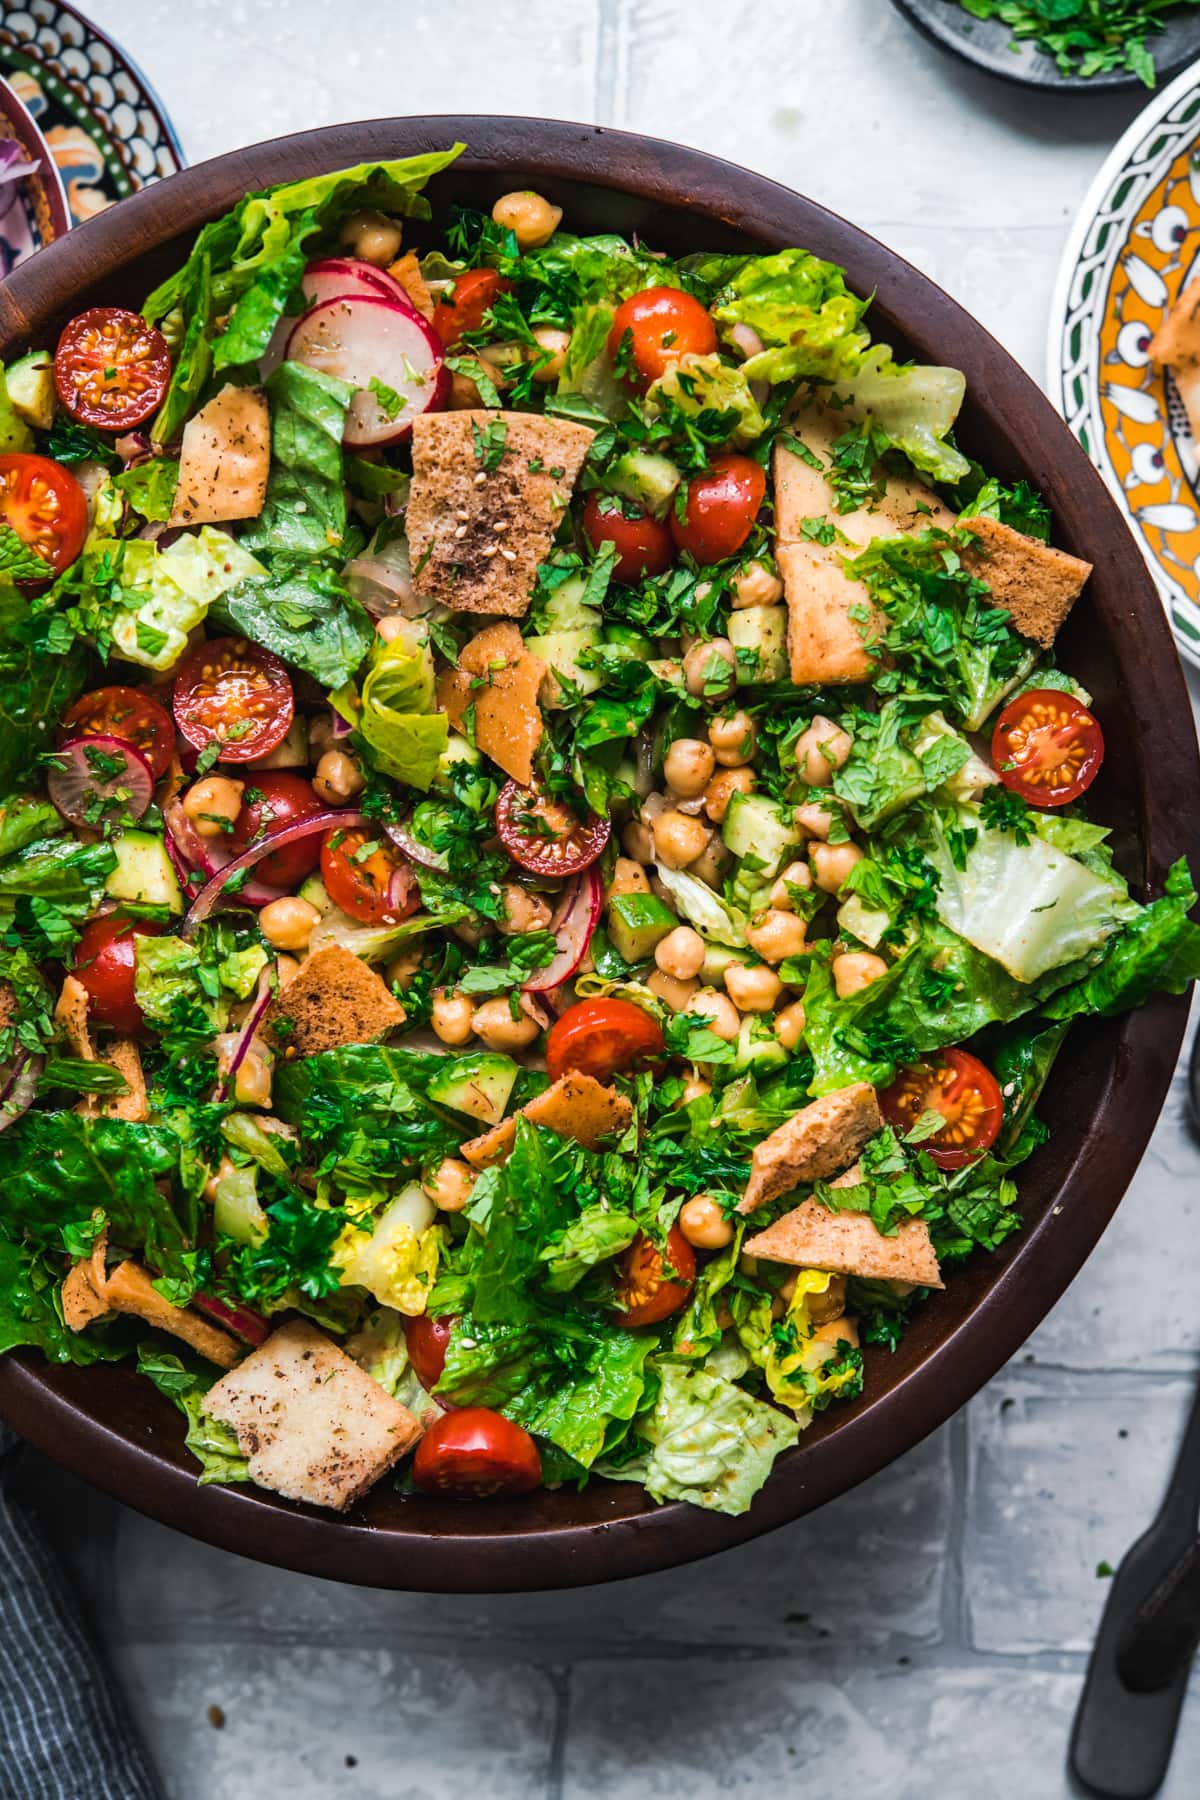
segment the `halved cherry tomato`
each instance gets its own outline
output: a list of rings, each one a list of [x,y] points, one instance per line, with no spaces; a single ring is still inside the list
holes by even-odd
[[[565,804],[535,788],[526,788],[509,779],[502,788],[495,809],[496,830],[511,859],[530,872],[547,877],[566,877],[579,873],[596,861],[603,851],[611,834],[611,821],[594,814],[582,819]]]
[[[142,423],[161,405],[171,374],[170,352],[162,334],[134,312],[116,307],[94,307],[82,313],[65,326],[54,356],[54,377],[57,396],[68,413],[84,424],[110,431],[126,431]]]
[[[87,500],[79,483],[66,468],[46,457],[23,453],[0,454],[0,518],[26,545],[45,560],[47,580],[72,564],[81,552],[88,528]]]
[[[455,280],[452,291],[436,303],[432,320],[433,328],[447,348],[457,344],[465,333],[478,331],[483,327],[484,317],[500,293],[511,291],[513,284],[489,268],[475,268],[466,271]]]
[[[685,354],[707,355],[717,351],[718,341],[714,323],[701,302],[685,292],[671,287],[653,287],[634,295],[618,306],[609,335],[608,348],[616,372],[632,386],[645,388]]]
[[[413,1482],[424,1492],[477,1498],[526,1493],[541,1485],[541,1457],[533,1439],[524,1429],[494,1411],[480,1406],[449,1411],[426,1428],[413,1462]]]
[[[1053,689],[1031,689],[1019,695],[1002,710],[994,729],[992,743],[993,764],[1003,783],[1035,806],[1061,806],[1074,800],[1091,785],[1104,759],[1104,743],[1101,727],[1093,714],[1069,693]]]
[[[448,1346],[455,1321],[453,1316],[434,1318],[426,1314],[403,1317],[403,1327],[409,1358],[418,1379],[427,1391],[432,1391],[436,1386],[444,1370]]]
[[[123,685],[113,685],[84,694],[66,713],[59,734],[59,743],[82,736],[109,736],[131,745],[145,757],[156,780],[160,779],[170,765],[175,745],[175,726],[165,708],[146,691]]]
[[[236,853],[262,842],[296,821],[315,816],[325,810],[307,778],[287,771],[248,772],[242,807],[228,842]],[[255,879],[275,887],[292,889],[316,869],[322,852],[319,832],[291,843],[263,857],[255,867]]]
[[[144,1024],[144,1017],[135,995],[136,959],[136,937],[161,935],[163,928],[158,922],[130,918],[115,912],[91,921],[84,929],[76,948],[72,972],[88,992],[89,1018],[126,1036],[138,1035]]]
[[[239,638],[222,638],[199,644],[183,661],[174,681],[173,710],[179,733],[199,752],[214,738],[221,744],[221,761],[250,761],[267,754],[285,738],[294,714],[294,694],[285,665],[270,652]]]
[[[731,558],[748,538],[766,493],[766,474],[761,465],[746,456],[726,454],[713,458],[706,470],[691,479],[687,486],[683,517],[673,507],[668,524],[676,547],[689,553],[701,566]]]
[[[999,1085],[990,1070],[972,1054],[959,1048],[946,1048],[931,1059],[902,1068],[891,1086],[880,1095],[880,1105],[887,1122],[900,1131],[909,1131],[928,1110],[941,1114],[947,1122],[940,1132],[919,1145],[941,1169],[951,1170],[963,1167],[985,1153],[996,1140],[1003,1120],[1003,1102]]]
[[[652,1015],[628,1000],[609,997],[600,997],[577,1002],[565,1010],[552,1027],[546,1041],[546,1066],[552,1081],[573,1070],[587,1075],[606,1083],[617,1073],[644,1059],[663,1054],[664,1044],[661,1028]]]
[[[583,511],[583,530],[593,548],[598,550],[604,542],[612,542],[617,553],[612,577],[621,584],[634,585],[645,577],[657,575],[669,568],[674,559],[674,547],[668,526],[630,502],[613,496],[593,493],[586,500]]]
[[[420,904],[420,893],[408,862],[394,845],[377,830],[356,827],[331,831],[321,843],[320,860],[322,879],[330,898],[342,910],[361,923],[372,925],[395,925],[411,914]]]
[[[656,1324],[681,1308],[689,1298],[696,1277],[696,1260],[692,1247],[677,1224],[671,1227],[667,1241],[667,1258],[646,1234],[640,1232],[618,1260],[616,1270],[617,1321],[630,1328]]]

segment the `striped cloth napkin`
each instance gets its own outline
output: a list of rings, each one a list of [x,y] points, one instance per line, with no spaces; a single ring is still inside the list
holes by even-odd
[[[0,1424],[0,1792],[5,1800],[165,1800],[141,1741],[94,1648],[60,1564],[33,1515],[15,1496],[11,1477],[19,1439]]]

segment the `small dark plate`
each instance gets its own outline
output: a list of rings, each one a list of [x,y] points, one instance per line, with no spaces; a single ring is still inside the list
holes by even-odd
[[[1083,93],[1130,91],[1143,87],[1138,78],[1125,69],[1084,78],[1060,74],[1055,61],[1028,42],[1014,46],[1010,27],[999,21],[975,19],[954,0],[893,0],[893,4],[927,39],[989,73],[1026,87]],[[1151,34],[1147,41],[1161,85],[1200,57],[1200,8],[1188,8],[1169,20],[1161,34]]]

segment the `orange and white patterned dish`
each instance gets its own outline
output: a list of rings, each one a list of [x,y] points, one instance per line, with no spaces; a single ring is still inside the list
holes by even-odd
[[[1152,367],[1147,353],[1151,336],[1187,282],[1200,273],[1200,63],[1155,97],[1115,147],[1084,203],[1065,252],[1052,313],[1048,359],[1050,395],[1116,496],[1156,579],[1182,656],[1200,668],[1200,451],[1170,376]]]

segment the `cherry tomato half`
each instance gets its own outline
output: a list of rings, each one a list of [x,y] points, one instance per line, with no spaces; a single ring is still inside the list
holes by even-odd
[[[579,873],[594,863],[604,850],[611,832],[611,821],[594,814],[582,819],[564,803],[534,788],[526,788],[509,779],[502,788],[495,809],[496,830],[510,858],[529,872],[547,877],[566,877]]]
[[[707,469],[688,481],[683,518],[673,507],[669,520],[670,532],[678,549],[688,552],[698,564],[706,565],[729,558],[738,551],[750,533],[765,496],[767,475],[761,465],[746,456],[726,454],[713,458]]]
[[[84,929],[76,948],[72,971],[89,995],[89,1018],[126,1036],[138,1035],[144,1024],[143,1014],[135,995],[136,958],[135,941],[138,936],[156,936],[162,934],[163,926],[153,921],[129,918],[114,912],[91,921]]]
[[[633,503],[613,496],[593,493],[586,500],[583,511],[583,530],[593,548],[598,550],[604,542],[611,542],[617,554],[612,577],[619,583],[632,586],[645,577],[663,573],[674,561],[674,545],[667,525],[644,512]]]
[[[421,1491],[471,1498],[485,1498],[501,1494],[522,1494],[539,1487],[541,1480],[541,1458],[534,1440],[524,1429],[497,1413],[481,1406],[451,1410],[428,1426],[417,1449],[413,1465],[413,1480]]]
[[[137,313],[117,307],[96,307],[79,314],[63,329],[54,358],[54,379],[58,397],[66,411],[82,423],[108,431],[126,431],[144,422],[162,403],[171,375],[170,353],[164,337]]]
[[[13,453],[0,456],[0,518],[27,546],[45,560],[47,581],[74,562],[82,549],[88,528],[87,500],[79,483],[69,471],[51,459],[32,454]]]
[[[695,1280],[697,1262],[692,1248],[676,1223],[668,1232],[667,1259],[650,1238],[641,1231],[617,1261],[615,1284],[619,1308],[616,1321],[630,1328],[659,1323],[686,1304]]]
[[[130,745],[139,751],[149,764],[156,781],[166,774],[175,748],[175,726],[165,708],[147,692],[127,686],[113,685],[84,694],[66,713],[59,734],[59,743],[82,736],[108,736]]]
[[[663,1054],[664,1042],[661,1028],[652,1015],[630,1001],[618,998],[603,997],[579,1001],[565,1010],[552,1027],[546,1041],[546,1067],[552,1081],[573,1070],[605,1083],[640,1060]]]
[[[363,924],[387,926],[397,924],[417,909],[421,898],[411,868],[401,853],[379,830],[356,827],[330,831],[320,846],[321,878],[332,901],[344,912]]]
[[[618,306],[608,338],[609,353],[618,374],[632,386],[645,388],[685,354],[712,355],[718,348],[717,333],[711,317],[699,301],[682,290],[669,287],[653,287],[634,295]]]
[[[299,820],[317,815],[325,810],[306,777],[283,771],[248,772],[242,807],[228,843],[237,853],[261,842]],[[255,866],[254,878],[275,887],[293,889],[317,868],[321,853],[320,833],[313,833],[263,857]]]
[[[294,714],[293,686],[283,663],[270,652],[239,638],[222,638],[200,644],[183,660],[174,681],[173,708],[178,731],[195,750],[203,750],[214,737],[221,744],[221,761],[250,761],[267,754],[285,738]]]
[[[937,1053],[937,1057],[902,1068],[891,1086],[880,1095],[880,1106],[886,1120],[900,1132],[909,1131],[927,1110],[939,1113],[947,1120],[942,1130],[919,1146],[944,1170],[958,1169],[977,1159],[996,1141],[1003,1119],[1003,1101],[996,1078],[980,1060],[961,1048],[948,1048]]]
[[[448,1346],[455,1321],[453,1316],[434,1318],[426,1314],[403,1317],[403,1326],[409,1358],[418,1379],[428,1392],[435,1388],[443,1373]]]
[[[457,344],[465,333],[479,331],[483,326],[485,316],[499,294],[512,291],[513,284],[489,268],[475,268],[466,271],[456,279],[449,294],[437,301],[432,320],[433,328],[447,348]]]
[[[1061,806],[1077,798],[1091,785],[1104,759],[1104,743],[1101,727],[1092,713],[1070,694],[1055,689],[1033,689],[1020,694],[1003,709],[993,730],[992,760],[1002,782],[1030,803],[1042,806]]]

